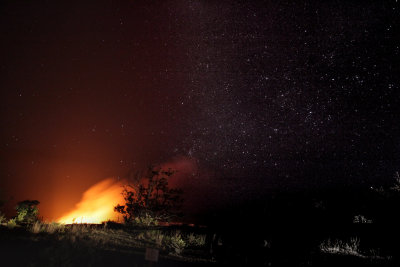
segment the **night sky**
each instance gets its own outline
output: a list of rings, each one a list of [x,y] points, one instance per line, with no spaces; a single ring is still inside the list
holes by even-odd
[[[2,1],[0,5],[0,188],[2,196],[11,203],[28,198],[41,200],[40,211],[47,219],[56,216],[73,206],[89,186],[107,177],[125,177],[131,170],[143,168],[149,164],[172,164],[185,169],[179,180],[185,189],[193,209],[206,210],[211,206],[247,199],[283,190],[304,190],[346,186],[368,186],[390,182],[400,165],[399,88],[399,9],[396,1],[238,1],[93,1],[73,3],[69,1]]]

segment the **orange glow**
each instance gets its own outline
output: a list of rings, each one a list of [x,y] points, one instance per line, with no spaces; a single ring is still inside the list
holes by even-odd
[[[60,223],[70,224],[73,223],[100,223],[104,221],[111,220],[118,221],[118,213],[114,212],[114,208],[118,203],[123,204],[124,202],[122,194],[121,196],[122,188],[122,183],[118,182],[111,178],[108,178],[92,186],[84,193],[82,198],[74,210],[68,212],[57,220]]]

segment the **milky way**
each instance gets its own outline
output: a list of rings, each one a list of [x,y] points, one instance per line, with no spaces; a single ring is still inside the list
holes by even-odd
[[[314,4],[243,4],[229,5],[221,3],[192,10],[188,33],[182,37],[189,59],[189,69],[190,85],[182,104],[192,106],[199,110],[196,119],[190,118],[192,129],[187,140],[189,148],[188,154],[201,158],[215,167],[232,170],[229,174],[249,175],[248,171],[253,170],[265,178],[273,174],[287,178],[296,174],[303,173],[305,168],[311,168],[309,175],[318,172],[317,182],[335,179],[351,179],[356,177],[357,182],[368,180],[372,176],[388,175],[380,169],[388,167],[391,172],[398,154],[398,132],[396,106],[398,102],[398,64],[394,59],[398,57],[399,47],[394,40],[398,11],[394,4],[346,4],[340,5],[324,3]],[[362,177],[372,169],[376,170],[367,177]]]

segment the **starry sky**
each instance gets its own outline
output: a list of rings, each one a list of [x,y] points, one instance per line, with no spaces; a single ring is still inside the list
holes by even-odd
[[[96,182],[107,177],[124,177],[130,170],[153,164],[173,163],[177,166],[186,166],[188,177],[180,179],[198,207],[250,198],[279,190],[299,190],[334,186],[373,185],[388,182],[400,165],[399,88],[399,9],[397,1],[294,1],[227,1],[173,0],[167,1],[94,1],[72,3],[68,1],[3,1],[0,5],[0,124],[0,193],[11,202],[27,198],[41,199],[41,210],[46,217],[55,216],[60,209],[73,206],[79,199],[83,191]],[[208,204],[203,203],[204,195],[210,200]]]

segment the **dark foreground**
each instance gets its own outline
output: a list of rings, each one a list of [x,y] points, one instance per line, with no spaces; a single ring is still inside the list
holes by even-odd
[[[397,253],[379,242],[394,242],[398,240],[389,240],[386,231],[381,231],[378,236],[373,236],[373,229],[367,226],[356,234],[361,238],[361,246],[353,250],[349,247],[336,251],[333,240],[331,253],[323,252],[317,242],[318,237],[312,235],[307,228],[300,229],[295,227],[283,234],[281,230],[273,231],[268,235],[262,232],[255,233],[251,228],[243,229],[235,233],[229,227],[218,233],[207,232],[207,242],[199,247],[188,246],[179,254],[161,249],[158,262],[145,261],[145,247],[155,247],[144,240],[137,242],[138,231],[130,229],[107,229],[100,227],[76,226],[77,229],[68,229],[61,233],[51,233],[45,232],[35,233],[22,227],[17,227],[10,229],[3,225],[0,230],[0,248],[1,266],[166,266],[338,266],[342,265],[351,266],[400,266]],[[384,249],[368,249],[373,246],[367,242],[376,242]],[[184,233],[185,229],[180,229],[180,233]],[[154,229],[141,231],[156,231]]]
[[[63,232],[43,232],[35,233],[23,227],[14,227],[12,230],[4,226],[0,228],[0,253],[1,261],[9,266],[210,266],[215,265],[212,259],[208,257],[202,249],[191,247],[187,247],[185,253],[176,254],[172,252],[160,251],[157,263],[144,260],[146,247],[157,247],[151,241],[147,242],[145,236],[140,240],[136,238],[138,234],[129,229],[109,229],[102,226],[90,225],[77,225],[75,226],[67,226]],[[147,230],[147,232],[153,232],[159,230]],[[139,232],[146,232],[144,229]]]

